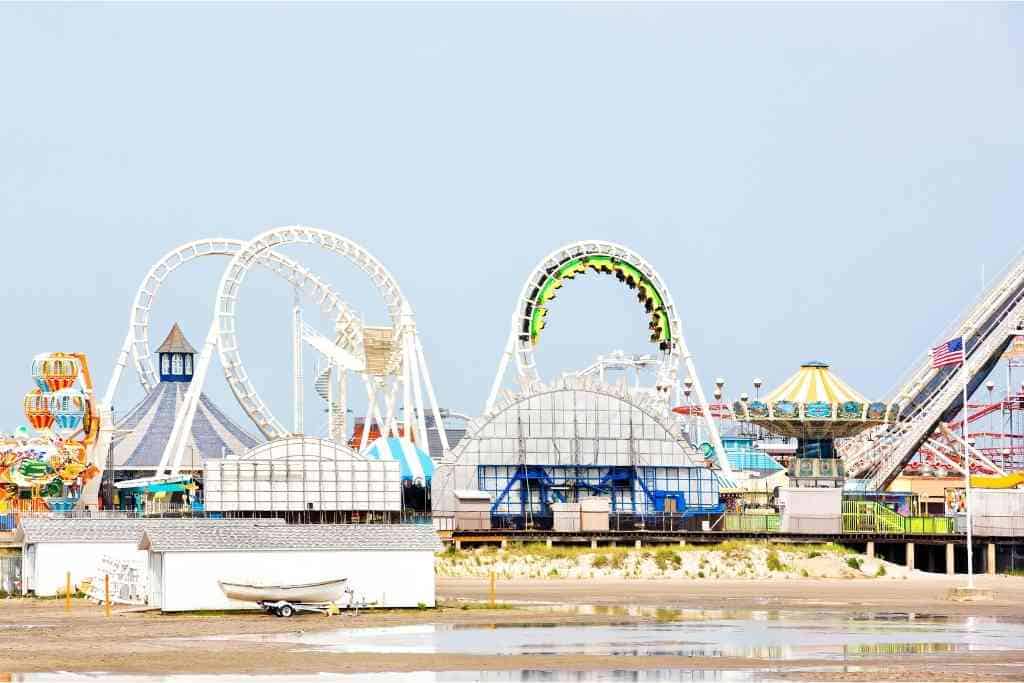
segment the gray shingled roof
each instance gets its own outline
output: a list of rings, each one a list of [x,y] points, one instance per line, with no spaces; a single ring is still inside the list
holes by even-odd
[[[137,542],[145,529],[156,527],[172,527],[190,535],[198,526],[285,526],[285,520],[278,518],[256,519],[163,518],[41,518],[22,516],[15,538],[15,543],[104,543]]]
[[[410,550],[435,551],[442,549],[440,542],[431,525],[403,524],[386,525],[372,524],[344,524],[340,525],[289,525],[285,527],[237,526],[233,527],[209,525],[190,529],[167,526],[146,528],[139,547],[157,552],[326,550],[388,550],[405,551]]]

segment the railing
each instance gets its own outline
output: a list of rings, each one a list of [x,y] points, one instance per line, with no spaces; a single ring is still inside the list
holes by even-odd
[[[845,501],[843,505],[843,533],[915,534],[930,535],[952,535],[958,533],[955,518],[939,516],[905,516],[895,512],[885,506],[873,501]]]
[[[722,528],[726,532],[778,532],[780,528],[780,516],[776,514],[746,514],[728,513],[724,515]]]
[[[130,510],[82,510],[15,512],[0,514],[0,532],[16,530],[20,519],[29,518],[60,519],[143,519],[147,518],[218,519],[257,519],[280,516],[266,511],[208,511],[187,505],[168,505],[164,506],[147,506],[146,511]],[[283,514],[289,523],[365,523],[388,524],[397,522],[411,524],[431,524],[431,515],[412,511],[387,513],[371,512],[356,512],[340,517],[328,511],[289,511]]]

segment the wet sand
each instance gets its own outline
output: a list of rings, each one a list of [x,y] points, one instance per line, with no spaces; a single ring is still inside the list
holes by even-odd
[[[909,612],[946,615],[977,615],[1024,618],[1024,577],[996,576],[979,576],[975,579],[977,587],[993,589],[995,599],[989,602],[960,603],[948,601],[945,597],[951,588],[966,586],[966,577],[923,574],[919,572],[911,579],[867,579],[675,580],[529,580],[497,582],[497,600],[607,605],[630,604],[715,609],[769,609]],[[445,600],[486,600],[489,593],[487,580],[469,579],[439,579],[438,598]]]
[[[311,614],[284,620],[259,613],[231,613],[172,615],[115,608],[112,618],[104,618],[102,608],[85,601],[76,601],[69,615],[60,600],[0,600],[0,672],[51,671],[101,671],[125,673],[173,673],[274,674],[334,672],[533,669],[538,670],[660,669],[765,670],[777,678],[828,680],[1024,680],[1024,652],[980,652],[857,658],[854,664],[867,672],[833,671],[841,662],[813,659],[784,661],[735,657],[539,655],[507,656],[435,654],[385,654],[300,651],[295,644],[199,639],[205,636],[307,632],[343,628],[432,623],[472,625],[507,624],[591,624],[653,621],[654,616],[582,615],[543,609],[460,609],[465,603],[487,600],[487,581],[440,579],[439,596],[443,606],[436,610],[390,610],[332,617]],[[1024,619],[1024,578],[981,577],[978,584],[996,591],[993,602],[953,603],[943,599],[949,587],[963,585],[963,578],[928,577],[920,580],[660,581],[517,581],[498,584],[497,600],[607,605],[642,605],[723,609],[787,609],[812,615],[820,611],[897,612],[909,611],[938,615],[981,615]]]

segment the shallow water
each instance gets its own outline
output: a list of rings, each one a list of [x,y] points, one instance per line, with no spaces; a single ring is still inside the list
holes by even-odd
[[[103,681],[151,683],[222,683],[229,680],[244,683],[354,683],[360,681],[371,683],[411,683],[462,682],[510,683],[532,681],[592,681],[614,683],[627,681],[640,683],[669,682],[763,682],[772,680],[767,672],[722,670],[702,671],[655,669],[651,670],[557,671],[532,669],[527,670],[440,672],[433,671],[368,673],[351,674],[275,675],[260,676],[227,674],[219,675],[125,675],[99,673],[68,673],[64,672],[13,674],[10,680],[22,683],[62,683],[68,681]]]
[[[221,636],[217,639],[294,643],[302,649],[336,652],[493,655],[560,655],[738,657],[781,660],[804,659],[840,660],[879,655],[951,653],[971,651],[1024,649],[1024,624],[992,618],[957,618],[899,613],[861,614],[823,613],[812,617],[779,611],[742,611],[660,610],[657,623],[592,625],[519,624],[465,625],[435,624],[260,635]]]

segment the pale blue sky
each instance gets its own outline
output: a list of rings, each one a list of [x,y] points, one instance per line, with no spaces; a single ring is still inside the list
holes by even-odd
[[[982,263],[992,274],[1024,246],[1021,213],[1024,140],[1021,48],[1024,7],[992,4],[652,5],[22,5],[0,6],[0,224],[4,239],[0,430],[25,422],[19,409],[32,355],[43,350],[82,350],[105,387],[138,283],[152,262],[178,243],[214,234],[244,238],[275,225],[303,223],[331,229],[362,243],[393,271],[415,309],[442,404],[473,414],[483,405],[522,281],[539,258],[563,242],[595,237],[622,242],[646,256],[669,282],[702,377],[723,376],[735,395],[757,374],[774,386],[806,359],[822,358],[869,397],[882,397],[913,360],[978,292]],[[538,356],[545,373],[582,366],[605,349],[647,350],[643,312],[614,280],[590,277],[567,286],[554,305]],[[268,276],[253,276],[243,296],[242,354],[260,389],[282,419],[289,416],[289,292]],[[154,315],[154,347],[176,318],[198,346],[210,321],[213,291],[225,261],[213,260],[183,270],[162,293]],[[287,250],[328,277],[373,323],[385,321],[378,300],[352,268],[307,249]],[[231,414],[239,414],[218,369],[207,389]],[[130,371],[115,403],[122,414],[141,396]]]

